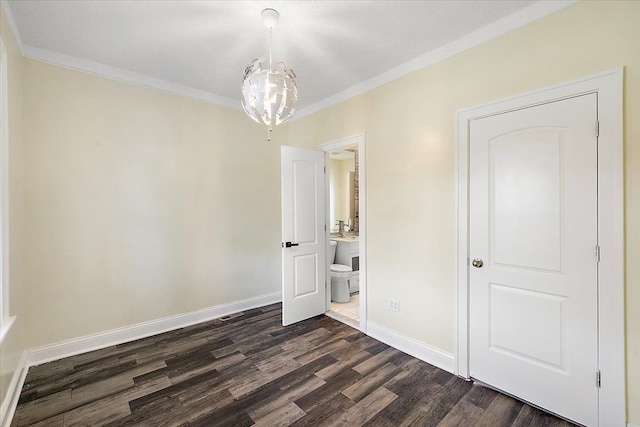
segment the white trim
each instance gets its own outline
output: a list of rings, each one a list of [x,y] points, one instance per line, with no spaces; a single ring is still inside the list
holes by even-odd
[[[4,399],[0,408],[0,427],[9,427],[13,418],[27,373],[28,369],[27,363],[27,352],[24,351],[18,364],[13,374]]]
[[[624,292],[624,237],[623,220],[624,216],[623,169],[623,119],[622,110],[623,88],[623,68],[618,68],[604,72],[475,107],[461,110],[456,113],[458,188],[457,213],[458,219],[458,236],[456,277],[458,320],[457,324],[456,373],[463,377],[469,377],[468,338],[468,214],[469,120],[587,93],[598,93],[598,117],[600,124],[598,159],[598,228],[601,259],[599,266],[599,341],[598,348],[600,369],[604,378],[599,393],[599,426],[624,426],[626,413],[625,379]]]
[[[360,329],[363,333],[367,333],[368,329],[368,319],[367,315],[368,305],[368,272],[367,268],[368,264],[367,243],[367,190],[367,177],[366,173],[367,169],[366,154],[366,135],[362,133],[358,144],[359,176],[359,229],[365,232],[359,232],[359,263],[360,271],[359,275]]]
[[[22,41],[21,37],[16,24],[14,16],[9,5],[8,0],[0,0],[0,7],[4,10],[7,21],[8,21],[20,52],[23,56],[24,52]]]
[[[86,72],[97,76],[143,87],[156,89],[173,94],[185,96],[209,103],[218,105],[233,109],[240,110],[240,99],[232,99],[224,97],[205,91],[147,75],[100,63],[51,51],[30,46],[24,46],[24,56],[28,58],[75,70]]]
[[[10,252],[9,237],[9,142],[9,113],[8,84],[8,63],[7,52],[3,40],[0,39],[0,103],[2,104],[0,120],[0,290],[1,294],[0,299],[0,323],[1,327],[0,336],[0,343],[14,321],[10,319],[11,310],[10,303],[10,291],[9,258]]]
[[[372,337],[410,355],[446,371],[454,374],[455,363],[455,359],[453,354],[448,353],[419,341],[386,328],[373,322],[369,322],[367,335]]]
[[[10,316],[4,319],[0,319],[0,342],[1,344],[16,319],[16,316]]]
[[[640,427],[640,425],[631,423],[627,423],[627,425],[626,423],[627,427]]]
[[[359,330],[364,333],[367,333],[368,324],[367,319],[367,255],[366,235],[367,231],[366,210],[366,133],[361,133],[349,137],[317,145],[316,149],[329,153],[331,151],[357,146],[358,147],[359,169],[359,226],[361,231],[359,233],[359,279],[360,309]],[[326,242],[327,254],[329,250],[330,233],[327,233]],[[327,289],[330,295],[330,274],[327,272]],[[328,211],[328,190],[329,186],[327,184],[326,200]],[[330,296],[328,302],[327,310],[330,310]],[[330,217],[328,213],[326,216],[328,222]],[[331,224],[328,224],[327,230],[330,230]]]
[[[433,51],[426,53],[376,76],[364,81],[336,94],[300,109],[291,120],[293,121],[340,103],[423,68],[435,64],[464,51],[468,50],[567,7],[575,4],[579,0],[560,0],[556,1],[541,1],[492,23],[443,46]]]
[[[282,300],[280,291],[273,293],[198,310],[182,314],[167,317],[112,330],[47,345],[28,350],[27,366],[34,366],[51,361],[147,337],[195,324],[215,319],[227,315],[279,302]]]

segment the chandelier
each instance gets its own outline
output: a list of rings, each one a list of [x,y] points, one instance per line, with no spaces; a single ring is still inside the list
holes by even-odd
[[[267,125],[267,138],[269,142],[273,126],[286,122],[294,115],[297,96],[296,74],[282,62],[273,63],[272,56],[272,29],[278,24],[280,14],[275,10],[270,8],[262,10],[262,19],[264,24],[269,30],[269,53],[268,64],[265,58],[259,58],[250,62],[245,69],[241,85],[242,97],[242,106],[247,115],[255,121]]]

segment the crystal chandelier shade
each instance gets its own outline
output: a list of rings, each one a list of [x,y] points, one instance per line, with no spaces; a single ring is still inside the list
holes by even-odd
[[[273,126],[286,122],[293,116],[298,96],[295,73],[282,62],[273,63],[271,49],[271,31],[277,25],[279,18],[279,13],[273,9],[264,9],[262,13],[263,23],[269,30],[269,59],[261,58],[251,61],[245,69],[241,84],[242,100],[242,106],[247,115],[255,121],[266,125],[268,130],[267,140],[270,140],[270,134]]]

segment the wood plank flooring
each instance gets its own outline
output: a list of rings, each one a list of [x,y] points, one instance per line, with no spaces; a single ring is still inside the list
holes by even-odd
[[[328,317],[321,316],[287,327],[281,327],[281,306],[276,304],[220,319],[30,368],[21,395],[11,426],[290,426],[572,426],[566,422],[492,390],[465,381],[386,345]]]

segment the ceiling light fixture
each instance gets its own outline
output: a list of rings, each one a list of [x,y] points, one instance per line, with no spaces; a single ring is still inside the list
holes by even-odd
[[[265,124],[267,128],[267,140],[270,141],[270,137],[273,126],[283,123],[290,119],[295,111],[295,105],[298,99],[295,73],[282,62],[272,63],[272,29],[277,26],[280,15],[276,10],[267,8],[262,11],[262,19],[264,24],[269,30],[269,58],[268,68],[265,68],[265,58],[259,58],[250,62],[245,69],[241,87],[242,95],[242,105],[245,112],[256,122]]]

